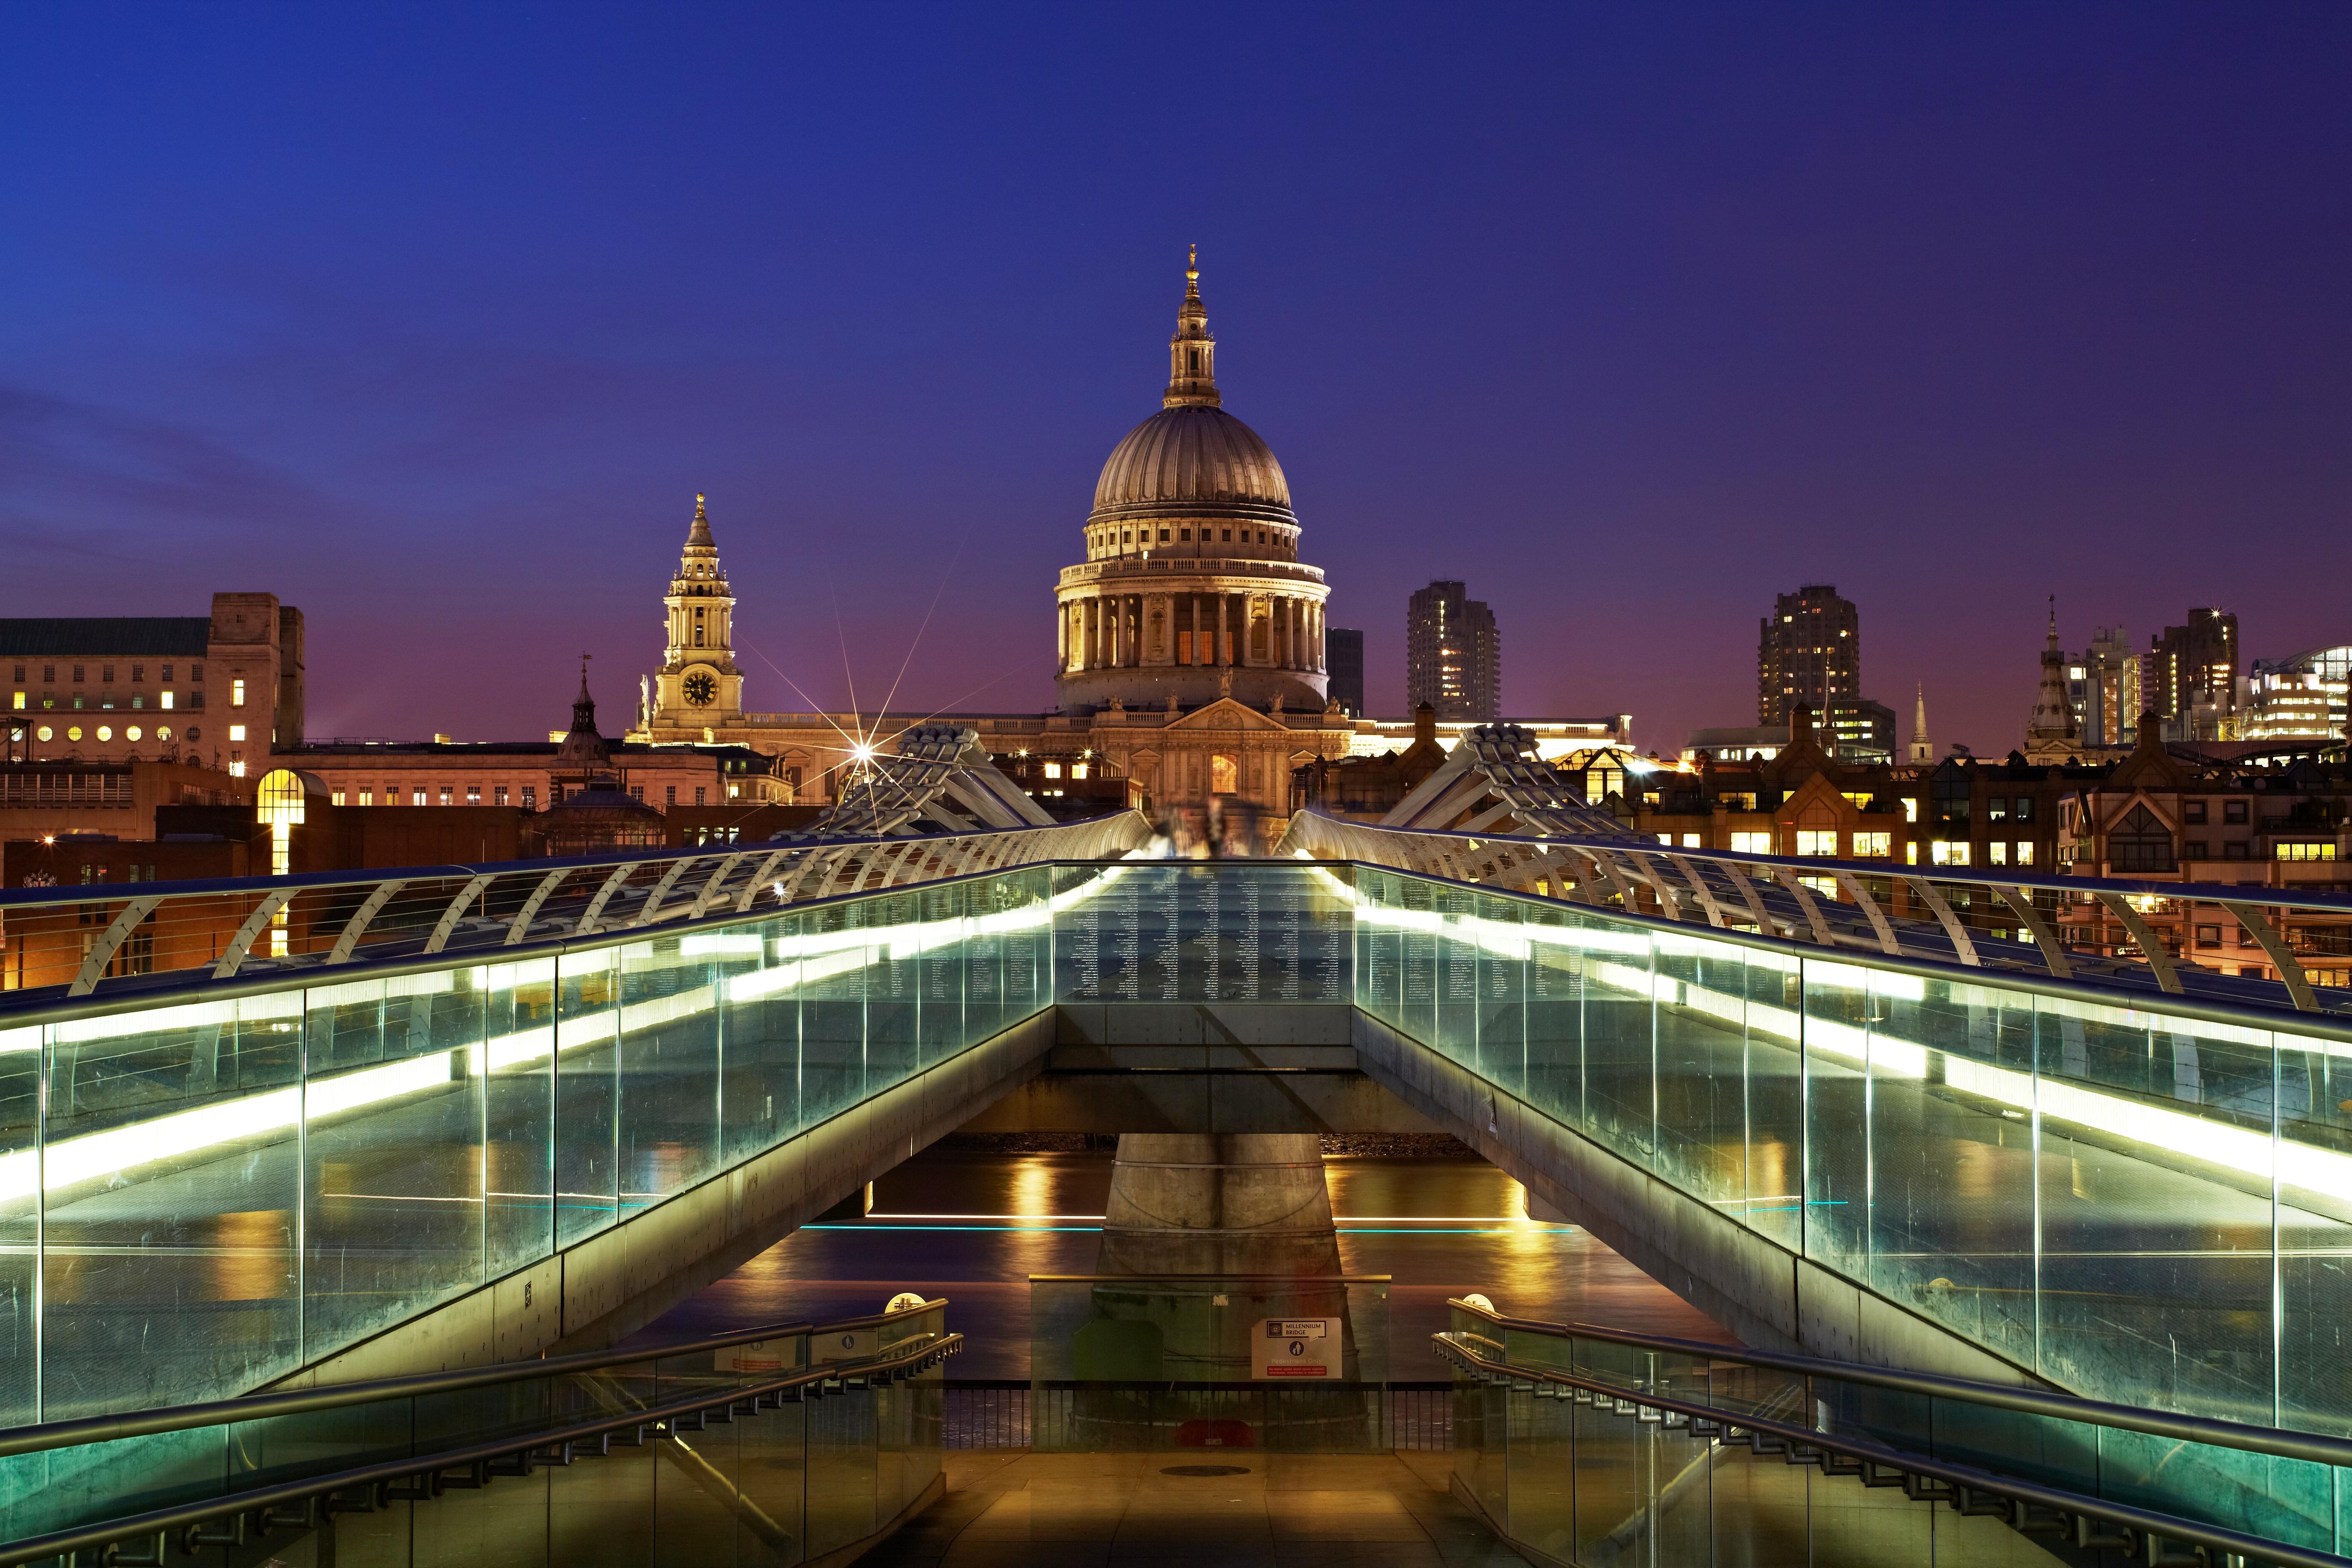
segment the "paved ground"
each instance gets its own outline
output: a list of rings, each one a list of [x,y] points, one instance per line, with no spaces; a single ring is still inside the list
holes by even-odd
[[[937,1505],[861,1561],[874,1568],[1171,1568],[1176,1563],[1248,1568],[1524,1568],[1524,1563],[1447,1493],[1450,1454],[1280,1456],[1194,1451],[1179,1455],[1035,1455],[1015,1452],[947,1455],[947,1494]],[[1167,1468],[1204,1464],[1238,1464],[1245,1473],[1221,1477],[1169,1475]]]

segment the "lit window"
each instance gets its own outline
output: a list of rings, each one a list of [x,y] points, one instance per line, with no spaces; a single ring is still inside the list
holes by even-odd
[[[454,786],[445,784],[439,788],[439,804],[443,806],[448,806],[454,804]]]
[[[155,731],[155,735],[158,740],[163,742],[169,742],[172,738],[173,732],[170,726],[158,726]]]
[[[1211,786],[1213,795],[1231,795],[1238,792],[1238,768],[1234,757],[1225,754],[1213,754],[1211,761]]]
[[[1675,837],[1672,833],[1661,832],[1655,836],[1662,846],[1672,847],[1675,843]]]
[[[1839,850],[1839,835],[1836,829],[1820,830],[1798,829],[1796,836],[1796,854],[1801,857],[1837,858]]]
[[[1853,834],[1853,856],[1858,858],[1889,858],[1891,854],[1891,830],[1858,831]]]
[[[1682,847],[1694,848],[1701,847],[1701,835],[1694,832],[1685,832],[1682,837]]]
[[[1916,797],[1906,797],[1902,801],[1904,818],[1906,823],[1916,823],[1918,819],[1918,802]]]
[[[1988,848],[1989,863],[1995,866],[2006,865],[2008,846],[2005,842],[1996,840],[1989,844]]]
[[[139,742],[142,737],[142,731],[140,726],[129,726],[125,731],[126,739],[134,742]]]
[[[2030,842],[2019,842],[2014,847],[2013,863],[2019,866],[2030,866],[2033,864],[2033,845]]]
[[[243,707],[245,700],[245,679],[241,678],[232,679],[231,703],[233,707]]]
[[[1939,841],[1933,843],[1931,849],[1931,864],[1942,866],[1968,866],[1970,862],[1970,846],[1964,842]]]
[[[1730,836],[1730,848],[1737,853],[1768,855],[1772,852],[1772,835],[1768,831],[1735,831]]]
[[[412,790],[412,804],[416,806],[425,806],[428,803],[428,793],[426,789],[420,787]]]
[[[505,785],[498,785],[493,787],[493,805],[501,807],[509,805],[509,787]]]
[[[1044,776],[1052,779],[1059,779],[1062,775],[1061,763],[1052,762],[1043,763]]]
[[[100,725],[96,731],[96,739],[101,742],[110,742],[112,738],[112,731],[110,726]]]
[[[478,784],[468,784],[466,791],[467,805],[481,805],[481,787]]]
[[[247,727],[241,724],[232,724],[229,728],[229,739],[233,742],[244,742],[247,737]]]
[[[1088,776],[1088,764],[1082,762],[1072,764],[1069,776],[1073,779],[1083,780]]]
[[[523,786],[521,793],[521,804],[524,809],[536,810],[536,786]]]
[[[364,787],[358,792],[358,804],[362,806],[372,806],[374,803],[373,787]]]
[[[2274,847],[2275,859],[2282,861],[2333,861],[2336,859],[2336,846],[2332,843],[2280,843]]]
[[[331,795],[331,805],[337,806],[341,806],[347,804],[344,791],[332,791]]]
[[[228,770],[230,776],[236,778],[242,778],[246,776],[246,764],[240,760],[232,762],[229,765]]]
[[[38,727],[37,732],[37,739],[43,742],[50,742],[53,737],[53,731],[51,727],[45,725]]]

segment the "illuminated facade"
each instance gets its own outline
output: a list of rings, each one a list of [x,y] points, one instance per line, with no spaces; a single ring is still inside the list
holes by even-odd
[[[1457,581],[1433,581],[1409,599],[1406,629],[1406,702],[1411,708],[1429,702],[1440,721],[1491,724],[1501,718],[1499,629],[1487,604],[1466,598],[1466,584]]]
[[[2233,731],[2238,709],[2239,627],[2235,613],[2214,607],[2190,608],[2186,625],[2168,626],[2153,639],[2143,668],[2142,708],[2156,714],[2165,740],[2186,742],[2221,739]]]
[[[731,620],[734,599],[709,527],[704,496],[698,494],[688,537],[665,601],[667,642],[663,666],[641,698],[641,723],[695,729],[721,725],[740,718],[743,678],[731,655]]]
[[[1859,698],[1859,630],[1856,605],[1838,595],[1833,584],[1813,584],[1778,597],[1773,613],[1759,622],[1757,722],[1760,725],[1786,724],[1795,708],[1803,707],[1818,714]]]
[[[305,693],[303,614],[266,593],[225,593],[213,595],[210,616],[30,618],[0,620],[0,668],[14,757],[32,761],[185,761],[220,769],[239,779],[259,780],[277,749],[299,746],[303,738]]]

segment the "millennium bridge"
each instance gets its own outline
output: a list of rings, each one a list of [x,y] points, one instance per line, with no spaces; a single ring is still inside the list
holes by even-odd
[[[1561,795],[1518,735],[1478,731],[1381,825],[1302,813],[1265,859],[1172,859],[1141,815],[1052,824],[956,731],[919,734],[807,834],[766,844],[353,874],[10,890],[0,910],[32,965],[0,1000],[0,1563],[833,1563],[901,1545],[940,1502],[958,1432],[954,1302],[907,1297],[866,1318],[654,1342],[642,1331],[667,1310],[971,1120],[1177,1140],[1231,1184],[1285,1140],[1395,1125],[1399,1106],[1461,1141],[1733,1332],[1737,1347],[1517,1318],[1466,1297],[1434,1340],[1381,1354],[1361,1280],[1232,1268],[1096,1276],[1070,1299],[1109,1360],[1039,1373],[1018,1446],[1107,1453],[1214,1445],[1332,1454],[1403,1447],[1404,1400],[1375,1370],[1440,1379],[1454,1495],[1527,1561],[1595,1564],[1788,1561],[2338,1563],[2352,1556],[2352,1000],[2305,983],[2279,919],[2324,897],[1668,848]],[[2277,977],[2223,976],[2168,956],[2141,921],[2149,901],[2193,895],[2227,907]],[[1341,1326],[1328,1386],[1251,1380],[1224,1315]],[[1171,1506],[1171,1552],[1223,1562],[1209,1482]],[[2124,957],[2067,947],[2060,911],[2091,902],[2146,944]],[[1163,1361],[1128,1364],[1142,1322]]]

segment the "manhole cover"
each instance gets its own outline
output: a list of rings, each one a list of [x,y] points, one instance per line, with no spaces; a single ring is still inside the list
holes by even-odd
[[[1227,1477],[1251,1473],[1246,1467],[1224,1465],[1187,1465],[1164,1468],[1160,1472],[1164,1475],[1181,1477]]]

